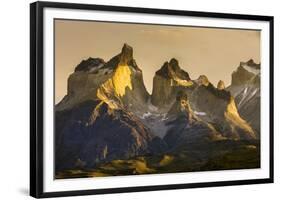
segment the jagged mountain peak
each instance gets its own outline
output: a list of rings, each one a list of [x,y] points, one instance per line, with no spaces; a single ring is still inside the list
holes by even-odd
[[[173,58],[168,62],[166,61],[158,71],[157,70],[153,79],[153,87],[151,99],[151,103],[156,106],[161,106],[169,104],[173,101],[177,91],[180,88],[188,88],[192,86],[193,82],[190,78],[188,73],[182,69],[180,68],[178,60],[174,58]]]
[[[249,61],[245,62],[240,62],[239,66],[238,67],[232,74],[232,80],[231,85],[237,86],[238,85],[242,85],[247,83],[251,80],[256,76],[259,76],[260,72],[260,64],[256,64],[251,58]]]
[[[226,89],[225,88],[225,84],[224,81],[220,80],[219,81],[217,85],[217,89],[222,90]]]
[[[170,116],[177,115],[180,113],[182,113],[186,114],[187,117],[189,122],[191,122],[193,118],[194,120],[195,118],[195,117],[190,105],[190,103],[188,99],[188,95],[184,92],[183,91],[179,91],[176,96],[176,100],[168,112],[169,117]]]
[[[200,75],[196,81],[198,84],[199,85],[201,85],[208,86],[210,82],[209,81],[206,75]]]
[[[107,62],[100,58],[91,58],[84,60],[76,67],[75,71],[68,79],[68,93],[58,105],[57,110],[69,109],[75,105],[87,100],[96,100],[98,99],[104,101],[112,108],[118,109],[121,106],[128,106],[134,103],[142,105],[147,101],[149,95],[143,83],[142,71],[138,67],[133,57],[133,48],[125,43],[122,48],[121,52],[112,58]],[[82,71],[87,73],[76,73]]]
[[[208,149],[221,143],[225,141],[227,146],[230,142],[249,140],[249,142],[257,139],[256,132],[257,128],[253,129],[253,121],[244,120],[238,109],[246,105],[249,109],[245,115],[249,116],[253,113],[259,121],[259,115],[252,111],[259,109],[259,88],[252,87],[247,83],[240,96],[241,100],[238,104],[221,79],[215,86],[209,81],[207,75],[201,75],[195,80],[191,80],[188,73],[181,69],[178,60],[174,58],[164,63],[162,67],[154,75],[152,95],[149,95],[144,85],[142,73],[138,67],[133,57],[133,48],[125,43],[119,53],[107,62],[100,58],[88,58],[75,67],[75,72],[71,74],[68,80],[68,93],[60,104],[56,105],[56,137],[56,170],[74,169],[78,166],[86,169],[97,168],[109,162],[117,163],[121,160],[131,162],[130,159],[143,159],[147,156],[156,155],[158,160],[159,155],[170,153],[174,156],[179,155],[181,163],[183,153],[188,153],[188,163],[194,162],[191,152],[195,152],[196,165],[203,163],[202,159],[209,159],[207,155],[214,154]],[[249,75],[251,82],[258,84],[259,76],[249,72],[248,68],[258,70],[255,62],[251,59],[245,63],[241,62],[234,75],[242,82]],[[224,154],[225,148],[220,148],[217,154]],[[249,106],[243,103],[250,100],[254,103]],[[207,148],[201,148],[205,143]],[[159,166],[155,164],[146,166]],[[251,94],[246,97],[246,93]]]
[[[241,114],[242,118],[246,119],[251,125],[257,133],[258,137],[260,133],[260,74],[260,64],[255,63],[253,59],[251,59],[246,62],[241,62],[236,71],[232,72],[232,80],[231,84],[227,89],[233,95],[235,99],[235,103],[237,104],[239,114]]]
[[[255,75],[259,75],[260,73],[260,63],[255,63],[253,59],[251,59],[246,62],[240,62],[240,64],[238,68],[236,69],[242,71],[244,70],[245,72],[245,70]]]
[[[121,51],[119,64],[122,65],[128,65],[133,59],[133,48],[126,43],[125,43],[122,48],[122,51]]]
[[[255,69],[260,69],[260,63],[254,63],[256,62],[252,59],[250,59],[246,62],[240,62],[241,67],[242,66],[246,66],[244,65],[251,67]]]
[[[100,68],[105,64],[105,61],[101,58],[94,58],[90,57],[86,60],[82,60],[76,67],[74,71],[77,72],[79,71],[90,72]]]
[[[179,68],[179,63],[177,59],[175,58],[171,58],[170,62],[168,63],[173,67],[174,67],[176,68],[174,69]]]
[[[183,80],[190,81],[190,78],[188,73],[182,69],[180,68],[178,60],[174,58],[173,58],[168,62],[166,61],[161,68],[157,71],[156,70],[156,75],[169,79],[173,79],[177,78]]]
[[[133,48],[129,45],[126,43],[125,42],[122,48],[120,53],[109,60],[104,66],[104,68],[113,69],[113,70],[120,66],[129,66],[133,68],[135,70],[141,72],[141,70],[137,65],[135,60],[133,57]]]
[[[169,67],[169,62],[166,61],[161,68],[157,71],[156,70],[156,75],[163,76],[161,77],[169,78],[169,70],[168,65]]]
[[[125,54],[132,58],[133,56],[133,48],[129,45],[126,43],[124,43],[122,49],[122,54]]]

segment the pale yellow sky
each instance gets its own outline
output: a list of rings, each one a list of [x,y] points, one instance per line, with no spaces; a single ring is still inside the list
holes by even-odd
[[[139,67],[143,70],[144,81],[147,89],[151,94],[153,77],[156,71],[162,66],[164,62],[174,58],[178,59],[181,68],[188,72],[191,78],[195,79],[202,74],[206,75],[215,86],[219,80],[223,80],[227,86],[231,81],[231,74],[238,66],[240,61],[246,61],[252,58],[256,62],[260,62],[260,31],[210,28],[169,26],[116,23],[110,23],[87,21],[55,20],[55,100],[57,104],[66,93],[68,76],[73,72],[75,67],[84,59],[91,57],[99,57],[107,61],[111,58],[119,53],[124,43],[127,43],[134,48],[134,57]]]

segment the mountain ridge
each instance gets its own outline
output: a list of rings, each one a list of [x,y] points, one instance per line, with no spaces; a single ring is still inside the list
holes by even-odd
[[[215,88],[206,75],[201,75],[195,80],[191,80],[189,73],[181,68],[177,59],[173,58],[165,62],[154,74],[152,95],[148,93],[144,84],[142,72],[133,56],[133,48],[125,43],[122,48],[121,52],[106,62],[101,58],[89,58],[80,62],[75,68],[73,73],[69,76],[67,94],[55,107],[56,117],[56,169],[61,170],[74,168],[82,165],[91,168],[103,163],[110,162],[117,159],[128,159],[139,156],[144,156],[149,154],[160,155],[180,149],[187,145],[229,140],[238,141],[251,141],[257,139],[256,133],[249,124],[240,114],[237,101],[238,97],[232,94],[232,88],[225,88],[224,82],[220,80]],[[242,81],[249,83],[249,79],[255,82],[253,73],[246,70],[241,62],[237,71],[231,75],[235,77],[241,73],[247,73],[243,78],[233,82],[234,87],[242,85]],[[257,70],[258,66],[250,60],[245,64],[253,66]]]
[[[232,77],[236,80],[240,78],[235,77],[242,73],[248,74],[246,75],[242,75],[243,78],[238,81],[234,81],[226,90],[230,91],[233,95],[238,108],[239,113],[251,124],[257,133],[258,137],[260,133],[260,63],[258,64],[253,61],[253,59],[248,60],[250,61],[244,62],[240,62],[239,66],[238,66],[237,70],[232,73]]]

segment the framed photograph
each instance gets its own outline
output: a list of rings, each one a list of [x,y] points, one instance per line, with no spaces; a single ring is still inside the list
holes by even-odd
[[[160,190],[266,183],[273,183],[273,16],[263,16],[175,10],[47,2],[35,2],[30,5],[30,115],[30,195],[36,198]]]

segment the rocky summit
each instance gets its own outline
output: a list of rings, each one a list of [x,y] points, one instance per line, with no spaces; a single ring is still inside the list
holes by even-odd
[[[100,68],[105,64],[105,61],[103,59],[99,58],[91,58],[91,57],[86,60],[84,60],[75,68],[75,72],[80,71],[87,71],[85,72],[89,71],[92,72],[96,71]]]
[[[68,79],[67,95],[55,106],[55,157],[56,177],[61,178],[155,173],[242,168],[252,168],[259,167],[259,105],[259,75],[260,65],[251,60],[239,64],[238,69],[232,73],[232,85],[227,88],[221,79],[216,87],[209,81],[207,75],[200,75],[196,80],[191,80],[189,73],[183,70],[175,57],[164,63],[154,75],[152,95],[148,93],[144,84],[142,71],[134,58],[133,48],[125,43],[120,52],[107,62],[100,58],[88,58],[77,65]],[[237,160],[235,167],[226,163],[227,159]],[[239,152],[243,153],[242,157],[236,156]]]
[[[255,63],[251,58],[248,62],[240,62],[239,66],[238,66],[237,70],[232,73],[232,81],[231,85],[226,89],[231,92],[235,99],[236,104],[239,112],[242,117],[253,127],[256,132],[258,137],[260,133],[260,64]]]
[[[193,85],[193,83],[190,78],[188,73],[181,69],[178,62],[175,58],[172,58],[169,62],[165,62],[161,68],[156,72],[154,77],[153,80],[153,88],[151,98],[151,103],[156,106],[163,106],[171,103],[174,99],[177,94],[177,88],[180,87],[188,87]]]
[[[225,88],[225,85],[223,81],[221,80],[220,80],[217,85],[217,89],[222,90],[226,89]]]

